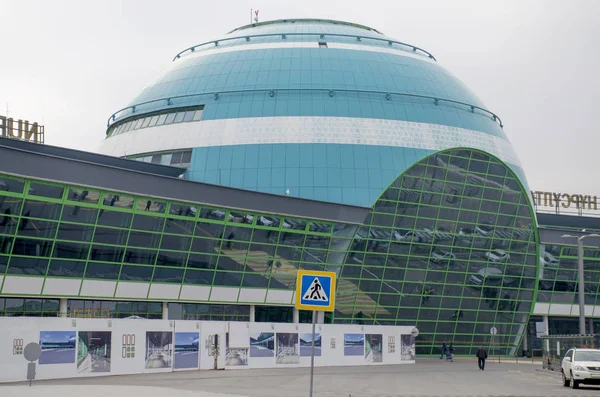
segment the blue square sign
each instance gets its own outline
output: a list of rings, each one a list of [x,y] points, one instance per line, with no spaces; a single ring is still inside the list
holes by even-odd
[[[326,272],[299,270],[297,278],[296,297],[296,308],[306,310],[334,311],[335,287],[335,282],[336,274],[333,272]]]

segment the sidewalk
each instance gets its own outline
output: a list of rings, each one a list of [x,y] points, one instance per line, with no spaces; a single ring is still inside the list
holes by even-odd
[[[49,385],[42,383],[36,383],[31,387],[24,383],[17,385],[0,386],[0,396],[5,397],[106,397],[167,397],[171,396],[184,397],[246,397],[241,395],[231,394],[216,393],[204,391],[193,391],[160,387],[133,386],[115,385]]]
[[[532,360],[531,358],[521,357],[518,358],[505,356],[489,356],[487,360],[488,363],[498,363],[517,364],[521,364],[538,365],[542,368],[542,359],[537,357]],[[472,360],[476,357],[465,356],[454,356],[454,361]],[[417,357],[417,361],[426,359],[427,360],[431,359],[431,357],[421,358]]]

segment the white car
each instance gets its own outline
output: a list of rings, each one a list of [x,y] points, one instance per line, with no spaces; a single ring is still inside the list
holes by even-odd
[[[450,252],[442,250],[438,251],[436,251],[432,252],[430,259],[431,262],[438,264],[444,264],[453,265],[456,258],[454,254]]]
[[[508,285],[514,282],[514,280],[510,278],[506,278],[501,270],[497,268],[491,267],[485,267],[480,270],[475,274],[471,275],[467,281],[471,284],[478,285],[482,285],[485,283],[500,282],[505,285]]]
[[[481,236],[490,236],[492,235],[494,231],[494,227],[493,226],[488,224],[483,224],[485,225],[480,225],[475,227],[474,233]]]
[[[393,230],[391,235],[393,240],[401,242],[409,242],[413,240],[413,238],[416,242],[418,239],[418,235],[413,231],[409,231],[404,234],[395,230]]]
[[[559,261],[556,257],[549,253],[545,251],[543,251],[540,256],[540,265],[546,267],[554,267],[552,268],[558,267],[559,263]]]
[[[498,249],[496,249],[485,253],[485,258],[492,262],[505,262],[509,260],[510,256],[506,251]]]
[[[208,215],[209,215],[209,217],[216,219],[224,219],[226,214],[226,212],[221,210],[211,210]],[[230,222],[231,221],[233,220],[233,216],[230,214],[229,214],[228,218]]]
[[[408,242],[419,243],[429,243],[433,242],[434,233],[428,229],[423,229],[423,231],[412,231],[414,230],[407,231],[404,235],[400,232],[394,230],[392,233],[392,237],[395,241],[399,242],[403,242],[410,243]]]
[[[562,380],[565,387],[570,387],[574,389],[579,388],[579,384],[589,384],[600,385],[600,349],[583,349],[573,348],[568,351],[563,359],[561,364]]]
[[[257,222],[257,224],[265,226],[273,226],[275,223],[275,221],[271,219],[264,217],[265,216],[260,216]]]

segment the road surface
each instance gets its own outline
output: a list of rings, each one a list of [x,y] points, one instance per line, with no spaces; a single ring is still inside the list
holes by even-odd
[[[417,364],[329,367],[316,367],[315,372],[314,397],[375,397],[388,396],[392,397],[421,396],[427,397],[498,396],[509,397],[600,396],[600,387],[584,387],[578,390],[562,387],[559,373],[542,371],[540,365],[499,363],[488,360],[485,371],[479,371],[475,358],[456,357],[454,363],[436,358],[417,358]],[[34,387],[29,389],[26,382],[15,385],[0,386],[0,395],[10,397],[96,397],[97,388],[113,386],[113,391],[97,396],[128,397],[136,395],[152,396],[205,397],[304,397],[308,396],[309,368],[285,368],[213,371],[187,371],[183,372],[80,378],[34,382]],[[56,386],[63,386],[63,392],[57,392]],[[131,387],[139,388],[137,393],[133,393]],[[83,390],[77,384],[88,389]]]

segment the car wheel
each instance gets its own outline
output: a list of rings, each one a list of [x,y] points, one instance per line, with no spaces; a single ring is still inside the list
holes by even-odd
[[[565,387],[569,387],[570,385],[570,380],[566,378],[564,371],[561,371],[562,377],[563,386]]]
[[[578,389],[579,387],[579,381],[576,381],[574,378],[573,374],[571,372],[570,383],[570,387],[573,389]]]

